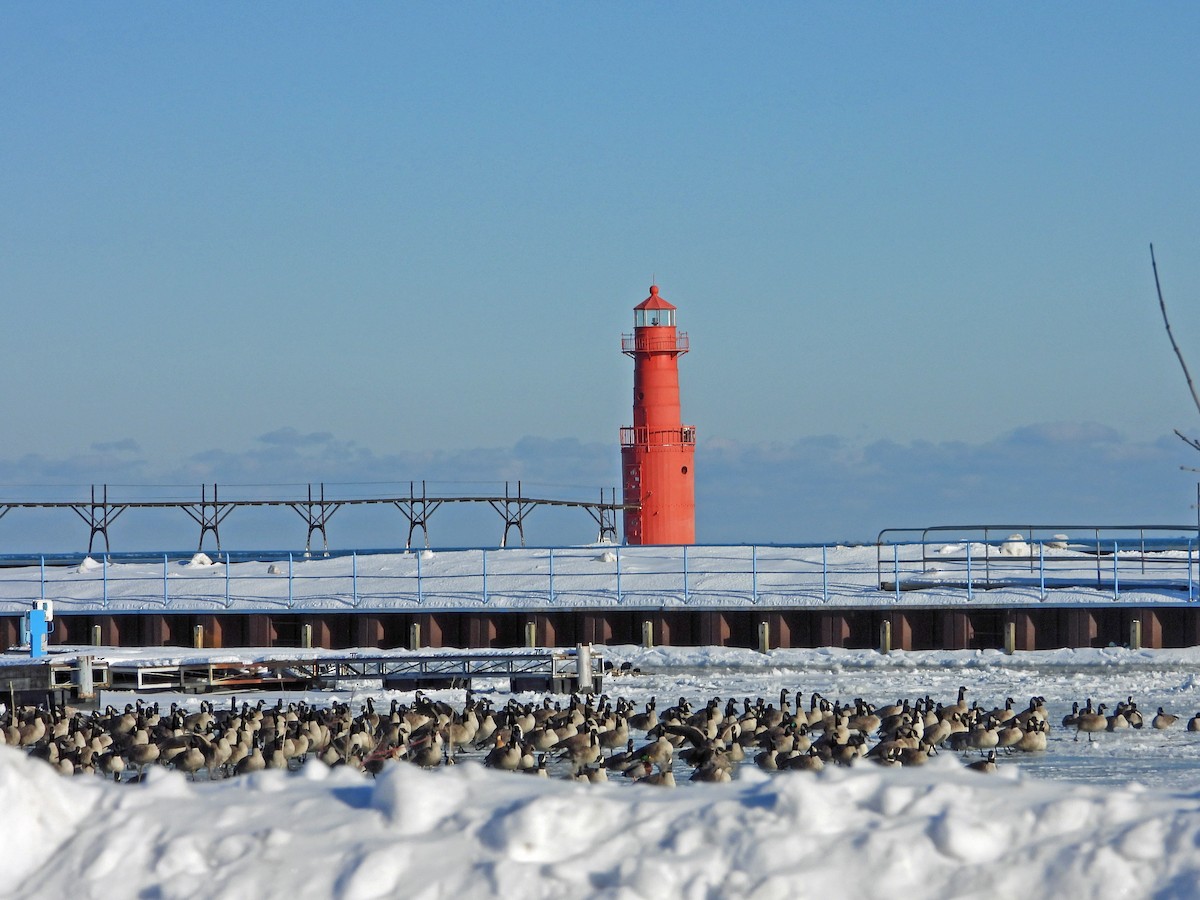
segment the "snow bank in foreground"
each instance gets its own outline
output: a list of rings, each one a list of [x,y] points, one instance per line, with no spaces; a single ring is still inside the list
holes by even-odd
[[[5,881],[19,896],[294,897],[600,897],[647,898],[720,896],[753,898],[842,897],[1023,896],[1036,886],[1044,896],[1193,896],[1200,892],[1200,796],[1157,793],[1138,788],[1103,789],[971,773],[948,758],[918,770],[861,768],[769,776],[748,768],[739,782],[681,790],[581,784],[492,772],[470,764],[430,773],[399,763],[373,781],[344,769],[331,771],[312,763],[296,776],[272,771],[210,785],[158,770],[141,786],[63,779],[45,765],[0,747],[0,842],[5,848]]]

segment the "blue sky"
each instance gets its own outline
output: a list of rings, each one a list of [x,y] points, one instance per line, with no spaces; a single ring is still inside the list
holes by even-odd
[[[617,429],[631,421],[631,368],[618,343],[655,277],[694,348],[682,362],[684,418],[696,427],[699,541],[866,539],[885,526],[991,522],[1193,522],[1197,458],[1171,431],[1200,429],[1156,308],[1147,245],[1154,241],[1178,338],[1200,369],[1200,119],[1195,115],[1200,9],[1191,4],[1066,4],[1044,7],[660,4],[356,5],[46,6],[0,2],[0,292],[5,316],[0,335],[0,499],[67,485],[264,485],[379,482],[496,483],[519,477],[548,494],[586,494],[618,483]],[[74,549],[80,541],[76,520],[17,510],[0,520],[0,549]],[[129,513],[113,531],[126,545],[193,542],[191,521],[161,524]],[[343,511],[330,533],[340,545],[389,545],[394,522]],[[436,543],[494,542],[491,512],[448,515]],[[292,519],[269,525],[233,517],[224,531],[243,546],[295,542]],[[591,521],[534,516],[534,541],[586,541]]]

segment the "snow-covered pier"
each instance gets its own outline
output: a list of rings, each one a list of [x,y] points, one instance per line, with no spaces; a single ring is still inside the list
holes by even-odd
[[[353,553],[314,557],[301,554],[88,556],[4,560],[0,570],[0,642],[17,643],[19,617],[34,600],[52,600],[56,614],[52,643],[161,646],[476,647],[570,646],[580,642],[776,647],[829,646],[909,649],[968,648],[1045,649],[1062,646],[1189,646],[1200,642],[1200,562],[1194,530],[1160,527],[1043,535],[1029,529],[999,537],[988,530],[913,536],[907,532],[867,545],[588,546],[555,548]]]

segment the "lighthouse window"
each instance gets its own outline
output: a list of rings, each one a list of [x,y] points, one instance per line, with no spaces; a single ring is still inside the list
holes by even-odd
[[[687,474],[688,470],[688,468],[686,465],[681,467],[681,473],[683,474]]]

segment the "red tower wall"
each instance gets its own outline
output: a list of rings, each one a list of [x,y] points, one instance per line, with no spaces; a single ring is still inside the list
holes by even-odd
[[[634,360],[633,427],[622,429],[623,502],[641,507],[624,512],[625,540],[630,544],[694,544],[694,468],[695,428],[682,425],[677,358],[689,349],[687,336],[676,333],[674,307],[658,296],[657,286],[651,286],[651,296],[636,308],[634,335],[624,337],[622,350]]]

